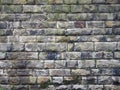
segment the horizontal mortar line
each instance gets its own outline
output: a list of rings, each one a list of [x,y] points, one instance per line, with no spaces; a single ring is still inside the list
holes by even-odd
[[[14,12],[14,14],[27,14],[27,13],[31,14],[35,13],[33,14],[37,14],[40,13],[38,14],[42,13],[40,14],[46,13],[44,12],[21,12],[17,13],[19,12]],[[68,12],[69,14],[73,13],[71,14],[78,13],[97,13],[95,12]],[[66,13],[67,15],[67,12],[50,12],[51,13]],[[118,11],[113,11],[115,12],[105,12],[108,13],[114,13]],[[13,14],[10,12],[5,12],[9,14]],[[4,13],[3,13],[1,10],[1,14],[4,14],[6,13]],[[106,13],[104,12],[97,12],[100,13]],[[49,12],[45,12],[47,13],[49,13]]]
[[[54,3],[56,4],[51,4],[47,2],[46,4],[40,4],[36,3],[32,4],[26,4],[28,3],[24,4],[22,4],[18,3],[20,4],[16,4],[10,3],[12,4],[6,4],[2,3],[1,5],[77,5],[75,6],[80,5],[110,5],[108,6],[115,5],[119,5],[119,3],[106,3],[108,2],[100,3],[91,2],[89,3],[76,3],[78,2],[74,3],[70,3],[68,4],[64,2],[60,4]],[[42,3],[42,2],[41,1],[41,3]]]

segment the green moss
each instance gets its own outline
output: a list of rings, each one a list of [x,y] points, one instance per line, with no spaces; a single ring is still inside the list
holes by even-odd
[[[22,5],[23,4],[26,4],[26,0],[21,0]]]
[[[1,86],[0,89],[0,90],[4,90]]]
[[[80,76],[71,76],[73,77],[73,81],[72,82],[76,84],[76,83],[80,83],[80,78],[81,80]]]
[[[44,89],[48,88],[49,85],[51,85],[51,83],[49,79],[48,81],[40,84],[41,88]]]
[[[15,86],[13,84],[11,87],[11,90],[15,90]]]
[[[81,77],[79,76],[72,76],[72,80],[65,80],[62,82],[66,85],[71,84],[76,84],[80,83],[81,79]]]
[[[112,51],[108,49],[106,52],[110,52]]]
[[[120,52],[120,50],[116,50],[116,52]]]
[[[68,85],[72,83],[72,81],[65,80],[62,82],[66,85]]]
[[[108,38],[114,38],[116,36],[114,35],[108,35]]]
[[[0,4],[2,4],[1,0],[0,0]]]

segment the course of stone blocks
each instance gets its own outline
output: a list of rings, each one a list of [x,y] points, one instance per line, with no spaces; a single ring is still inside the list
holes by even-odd
[[[120,90],[120,0],[0,0],[0,90]]]

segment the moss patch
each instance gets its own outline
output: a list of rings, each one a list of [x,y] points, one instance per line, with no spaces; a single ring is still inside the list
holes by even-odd
[[[44,89],[48,88],[49,85],[51,85],[51,83],[49,79],[48,81],[40,84],[40,86],[43,90]]]
[[[0,90],[4,90],[1,86],[0,89]]]

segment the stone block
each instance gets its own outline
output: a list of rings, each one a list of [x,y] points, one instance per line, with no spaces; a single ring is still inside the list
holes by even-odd
[[[6,52],[0,52],[0,59],[5,59],[6,57]]]
[[[117,43],[115,42],[95,42],[95,50],[98,51],[115,51],[117,48]]]
[[[93,51],[93,43],[91,42],[83,42],[81,43],[75,43],[74,48],[75,51]]]
[[[22,5],[5,5],[4,7],[4,11],[7,13],[21,13],[22,11]]]

